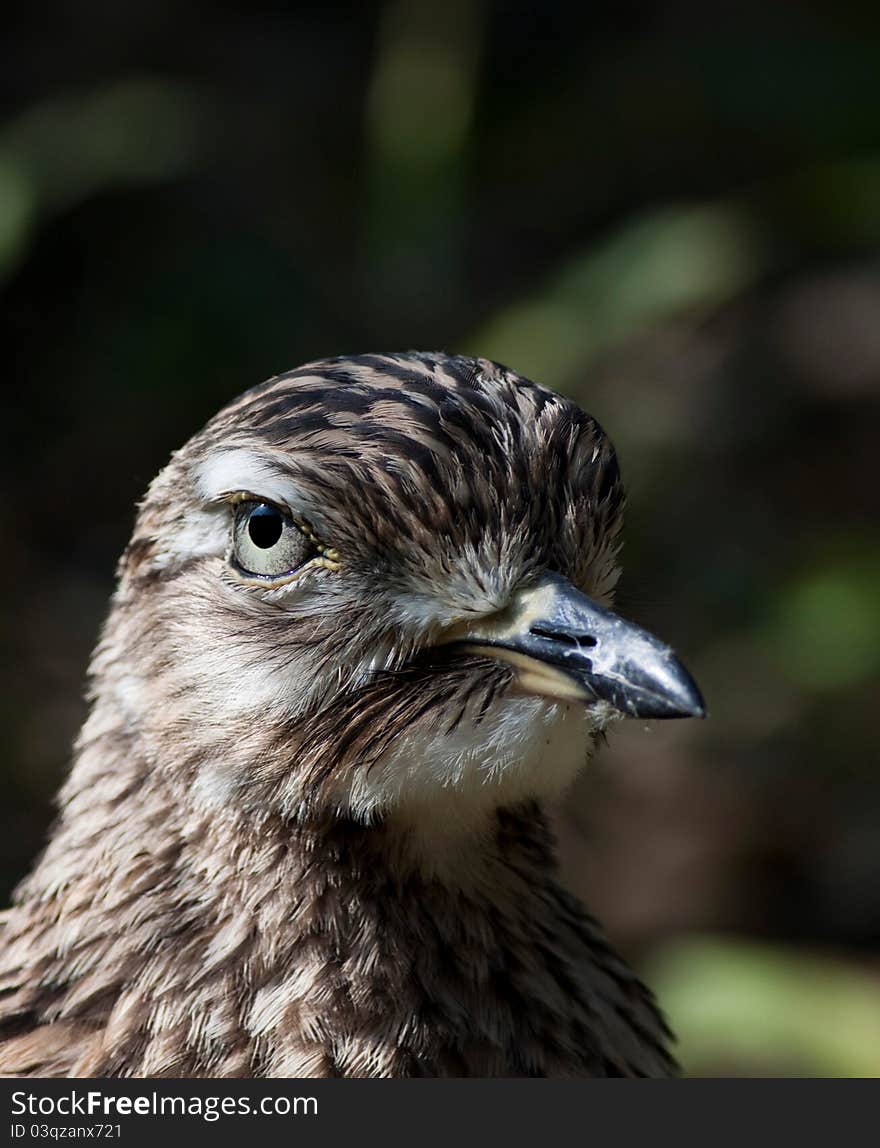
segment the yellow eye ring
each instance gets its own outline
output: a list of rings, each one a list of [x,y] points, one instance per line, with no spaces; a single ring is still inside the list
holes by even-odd
[[[232,539],[228,556],[229,565],[239,577],[253,584],[277,586],[292,582],[309,568],[319,567],[334,572],[339,570],[339,556],[337,550],[322,545],[310,524],[294,516],[287,510],[263,499],[241,492],[229,500],[233,507]]]

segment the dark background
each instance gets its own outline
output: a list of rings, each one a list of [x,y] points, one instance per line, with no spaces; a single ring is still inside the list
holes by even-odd
[[[708,696],[712,720],[620,728],[578,787],[562,825],[567,876],[657,989],[682,1039],[681,1054],[690,1072],[880,1074],[880,505],[880,17],[859,17],[844,4],[660,2],[649,16],[617,6],[492,3],[298,4],[79,3],[9,13],[0,76],[0,263],[5,386],[2,424],[3,662],[0,680],[0,881],[4,898],[38,850],[81,718],[83,674],[139,497],[166,457],[232,395],[267,376],[323,354],[415,348],[479,352],[572,395],[600,419],[617,444],[630,496],[620,608],[673,642]]]

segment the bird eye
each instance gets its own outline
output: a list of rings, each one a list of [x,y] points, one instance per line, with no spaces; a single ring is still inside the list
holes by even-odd
[[[265,503],[246,501],[236,506],[233,531],[232,559],[242,574],[269,579],[276,578],[292,573],[319,553],[317,546],[289,517],[276,507]]]

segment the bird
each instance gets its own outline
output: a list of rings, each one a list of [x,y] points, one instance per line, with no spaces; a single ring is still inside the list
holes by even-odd
[[[570,400],[491,360],[444,353],[407,352],[329,357],[276,376],[238,396],[172,456],[140,503],[107,618],[89,667],[89,708],[46,847],[0,919],[0,1074],[12,1077],[659,1077],[678,1073],[670,1029],[650,991],[610,945],[597,922],[562,883],[549,815],[617,718],[704,717],[701,691],[669,646],[612,610],[625,497],[615,450],[599,423]]]

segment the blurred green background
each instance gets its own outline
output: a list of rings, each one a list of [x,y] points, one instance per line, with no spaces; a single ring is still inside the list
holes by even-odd
[[[5,369],[2,628],[0,874],[4,899],[38,850],[83,710],[82,677],[140,494],[167,457],[228,398],[264,377],[323,354],[408,348],[461,350],[493,357],[573,396],[601,420],[618,446],[630,496],[620,608],[674,643],[706,690],[711,721],[617,728],[560,820],[566,875],[656,988],[681,1038],[680,1053],[689,1073],[880,1075],[880,480],[880,14],[858,17],[844,4],[659,2],[647,17],[621,6],[478,3],[307,4],[81,0],[65,7],[20,6],[8,16],[0,80],[0,267]]]

